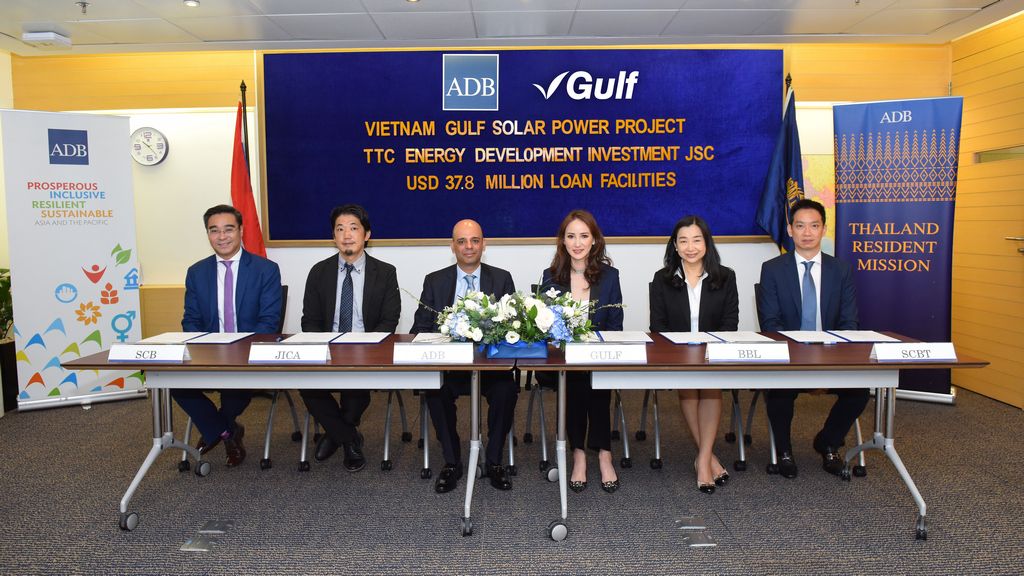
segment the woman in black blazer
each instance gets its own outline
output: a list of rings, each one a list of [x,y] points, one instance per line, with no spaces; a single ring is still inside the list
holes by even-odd
[[[559,229],[556,242],[556,252],[551,264],[543,273],[542,292],[551,287],[571,293],[577,301],[596,300],[596,311],[591,313],[591,321],[594,330],[620,331],[623,325],[622,298],[618,270],[611,266],[611,260],[606,255],[604,238],[593,216],[585,210],[574,210],[565,217]],[[573,467],[569,486],[575,492],[581,492],[586,486],[587,448],[597,450],[603,490],[613,493],[620,485],[612,460],[611,449],[610,390],[592,390],[590,372],[567,372],[566,409],[566,425],[570,448],[573,453]]]
[[[721,265],[719,255],[706,222],[698,216],[687,216],[678,221],[667,244],[664,260],[664,268],[656,272],[650,286],[650,331],[655,332],[734,331],[738,328],[738,295],[734,270]],[[698,449],[695,465],[698,489],[707,493],[713,493],[716,485],[723,486],[730,476],[713,452],[714,441],[718,431],[722,402],[721,390],[701,389],[679,389],[681,411]]]

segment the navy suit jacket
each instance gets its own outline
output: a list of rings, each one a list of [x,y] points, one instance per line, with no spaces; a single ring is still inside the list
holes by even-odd
[[[691,312],[687,287],[682,279],[677,277],[673,283],[674,273],[669,273],[664,268],[656,272],[649,286],[650,298],[650,331],[655,332],[689,332]],[[711,289],[709,277],[702,281],[699,307],[698,331],[735,331],[738,327],[739,312],[738,307],[738,293],[735,274],[731,268],[721,267],[724,277],[722,285],[716,290]]]
[[[794,252],[789,252],[762,263],[760,282],[760,296],[758,300],[759,315],[761,319],[761,331],[800,330],[802,314],[801,291]],[[822,253],[820,299],[819,306],[823,330],[854,330],[858,328],[858,312],[855,289],[851,267],[829,255]]]
[[[237,282],[234,287],[234,294],[236,313],[236,328],[238,332],[277,333],[282,307],[281,297],[282,293],[280,271],[276,263],[242,250],[238,267]],[[217,286],[218,258],[214,254],[190,266],[186,275],[184,313],[182,321],[182,330],[190,332],[219,332],[219,319]]]
[[[592,312],[591,317],[592,326],[594,330],[622,331],[623,327],[623,321],[622,296],[619,279],[619,271],[615,268],[602,263],[600,277],[597,286],[591,286],[590,293],[590,300],[596,300],[596,312]],[[541,292],[545,292],[552,287],[565,292],[571,291],[570,287],[561,285],[554,282],[550,267],[543,272]],[[614,307],[601,308],[608,305],[619,305]]]
[[[362,299],[362,315],[365,332],[394,332],[399,322],[401,307],[396,271],[395,267],[366,254],[365,274]],[[331,332],[337,303],[337,285],[340,255],[336,254],[315,264],[309,272],[305,287],[301,325],[303,332]]]
[[[439,312],[454,302],[457,278],[456,265],[452,265],[427,275],[424,280],[423,290],[420,297],[420,304],[415,314],[413,326],[409,333],[436,332],[438,328],[436,323]],[[514,282],[510,273],[505,270],[481,263],[480,272],[479,291],[496,298],[515,292]]]

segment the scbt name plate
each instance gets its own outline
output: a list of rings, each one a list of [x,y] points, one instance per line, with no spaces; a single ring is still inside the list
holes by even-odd
[[[325,344],[288,344],[269,342],[253,342],[250,347],[248,363],[253,364],[327,364],[331,359],[329,346]]]
[[[764,342],[762,343],[707,343],[705,357],[709,363],[723,362],[736,363],[790,362],[788,342]]]
[[[112,344],[107,357],[109,362],[140,363],[180,363],[190,359],[186,344]]]
[[[646,344],[600,343],[567,343],[565,350],[565,360],[567,364],[643,364],[647,362]]]
[[[879,362],[933,362],[956,361],[957,359],[953,343],[949,342],[926,342],[908,343],[901,342],[897,343],[874,343],[869,357]]]
[[[397,364],[401,363],[408,364],[472,364],[474,360],[473,343],[469,342],[429,343],[395,343],[393,351],[393,362]]]

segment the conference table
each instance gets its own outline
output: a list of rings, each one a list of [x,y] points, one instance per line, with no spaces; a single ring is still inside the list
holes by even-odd
[[[480,372],[519,369],[558,373],[557,404],[556,465],[545,473],[558,481],[560,516],[546,526],[548,536],[559,542],[568,536],[567,464],[565,418],[566,371],[591,370],[593,387],[601,389],[777,389],[868,388],[875,391],[875,427],[871,439],[846,451],[843,480],[850,480],[849,463],[863,451],[878,450],[893,464],[918,506],[915,535],[919,540],[927,537],[926,504],[895,448],[895,393],[901,369],[981,368],[988,362],[961,356],[955,361],[927,362],[878,362],[870,358],[872,343],[800,344],[775,333],[763,333],[770,338],[788,343],[789,362],[709,363],[705,357],[706,345],[677,345],[658,334],[650,334],[653,342],[645,344],[646,361],[641,363],[567,363],[563,349],[550,347],[547,359],[487,359],[478,349],[471,364],[401,363],[393,362],[394,344],[411,342],[412,335],[390,335],[378,344],[332,344],[328,363],[293,365],[248,363],[251,343],[280,341],[279,335],[254,335],[229,345],[188,345],[190,358],[181,363],[133,362],[129,364],[109,361],[106,351],[64,363],[66,369],[83,370],[144,369],[152,410],[152,447],[119,503],[119,526],[126,531],[136,528],[140,515],[129,511],[130,500],[153,463],[164,450],[186,450],[197,462],[195,473],[205,477],[211,469],[194,448],[174,438],[170,390],[177,388],[212,388],[267,389],[296,388],[392,390],[403,389],[439,389],[443,370],[471,372],[471,433],[462,534],[469,537],[473,531],[471,509],[475,480],[481,468]],[[897,334],[887,334],[902,341],[913,341]]]

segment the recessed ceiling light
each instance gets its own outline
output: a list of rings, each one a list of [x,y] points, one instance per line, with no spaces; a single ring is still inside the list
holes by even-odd
[[[200,1],[198,0],[183,0],[183,4],[187,7],[199,7],[200,5]]]

